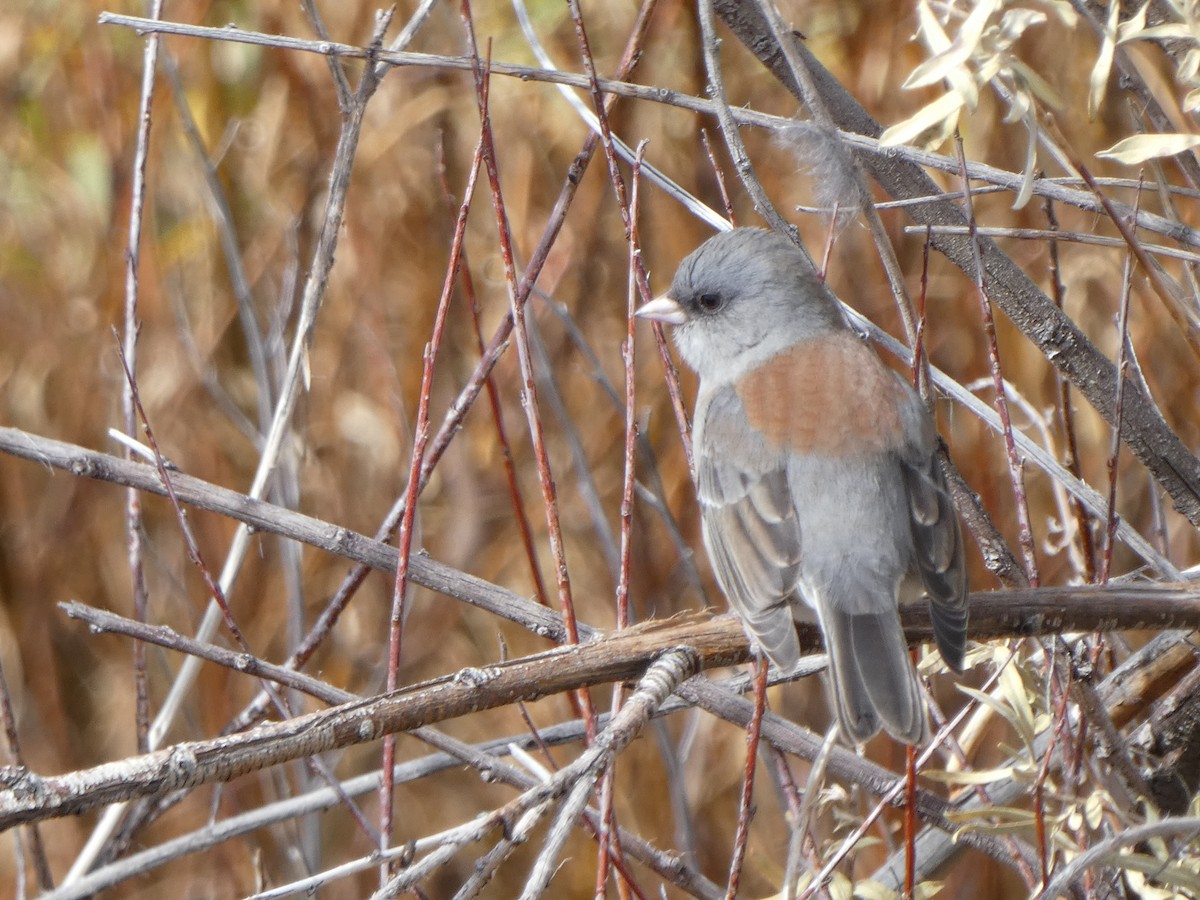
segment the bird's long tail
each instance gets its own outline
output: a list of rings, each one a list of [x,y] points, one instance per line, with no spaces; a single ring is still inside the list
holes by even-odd
[[[893,608],[880,613],[850,614],[825,610],[822,620],[829,655],[836,704],[842,729],[854,742],[864,742],[883,728],[897,740],[910,744],[919,743],[926,731],[925,708],[897,611]]]

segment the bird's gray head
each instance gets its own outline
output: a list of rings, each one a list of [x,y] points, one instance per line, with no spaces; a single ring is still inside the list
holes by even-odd
[[[733,378],[740,372],[800,340],[845,327],[840,310],[828,289],[817,279],[803,255],[786,237],[758,228],[740,228],[711,237],[681,262],[668,293],[639,309],[638,315],[674,325],[674,338],[684,361],[702,377]]]

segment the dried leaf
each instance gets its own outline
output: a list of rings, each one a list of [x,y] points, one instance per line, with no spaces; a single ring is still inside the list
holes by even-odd
[[[826,885],[826,889],[832,900],[853,900],[853,885],[849,878],[843,874],[835,871]]]
[[[879,142],[882,147],[896,146],[913,142],[916,138],[928,131],[945,123],[950,119],[957,120],[958,113],[964,105],[964,98],[958,92],[950,92],[928,104],[909,118],[888,128],[880,137]]]
[[[1013,774],[1013,766],[1006,766],[1001,768],[965,771],[923,770],[921,774],[931,780],[945,783],[973,785],[987,784],[1011,778]]]
[[[903,89],[915,89],[935,84],[944,79],[950,78],[952,71],[961,67],[969,58],[969,52],[959,45],[952,45],[948,50],[929,59],[915,68],[903,84]]]
[[[1137,165],[1149,159],[1169,156],[1188,151],[1200,144],[1200,135],[1178,134],[1149,134],[1135,135],[1120,141],[1111,147],[1096,154],[1097,157],[1111,159],[1126,165]]]
[[[1200,51],[1192,47],[1185,54],[1183,60],[1179,65],[1177,76],[1179,80],[1185,83],[1194,82],[1198,71],[1200,71]]]
[[[1015,731],[1022,732],[1021,716],[1012,708],[1010,704],[981,691],[959,684],[958,689],[991,709],[1011,724]]]
[[[978,85],[964,64],[967,57],[958,52],[960,45],[950,40],[927,1],[918,5],[918,33],[934,56],[913,71],[904,84],[905,89],[934,83],[942,77],[949,81],[951,89],[959,92],[963,96],[967,106],[972,109],[978,102]],[[943,74],[928,78],[929,71],[936,70]]]
[[[1035,716],[1021,672],[1016,665],[1010,665],[1000,672],[999,689],[1013,710],[1016,716],[1014,723],[1027,748],[1032,748],[1036,733],[1035,726]]]
[[[863,900],[896,900],[898,894],[879,882],[871,880],[865,880],[857,883],[854,888],[854,897]]]
[[[997,36],[998,45],[1007,51],[1023,34],[1031,26],[1044,23],[1048,16],[1043,12],[1031,9],[1018,8],[1006,10],[1002,15]]]
[[[1132,17],[1119,25],[1117,44],[1142,38],[1145,27],[1147,12],[1150,4],[1148,0]]]
[[[1119,19],[1119,0],[1110,0],[1109,14],[1105,27],[1100,49],[1089,80],[1088,118],[1092,120],[1104,96],[1114,56],[1115,48],[1116,29]]]
[[[946,813],[947,820],[953,823],[967,825],[974,823],[982,825],[993,819],[1004,819],[1006,824],[1016,825],[1027,827],[1035,822],[1035,817],[1031,810],[1002,806],[995,806],[957,811],[952,810]]]
[[[1186,24],[1175,23],[1155,26],[1144,28],[1123,38],[1124,41],[1141,40],[1156,40],[1179,39],[1190,40],[1195,39],[1192,31]]]
[[[1056,110],[1064,108],[1065,104],[1061,96],[1039,73],[1021,61],[1015,58],[1010,60],[1011,67],[1018,78],[1038,100],[1051,108]]]
[[[1048,5],[1051,11],[1056,15],[1060,22],[1070,28],[1074,28],[1078,20],[1078,15],[1071,3],[1067,0],[1053,0]]]

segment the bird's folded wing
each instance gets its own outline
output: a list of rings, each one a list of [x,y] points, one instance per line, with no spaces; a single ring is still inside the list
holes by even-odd
[[[966,575],[961,528],[935,451],[932,426],[922,408],[921,417],[910,430],[910,436],[901,459],[909,505],[916,561],[922,583],[930,602],[935,641],[943,660],[955,671],[962,671],[965,649],[968,614]]]
[[[784,669],[793,667],[799,661],[799,649],[791,608],[798,582],[801,549],[799,528],[787,478],[786,458],[766,445],[749,427],[739,398],[732,389],[724,388],[706,396],[697,417],[695,457],[706,549],[721,587],[750,634],[774,663]]]

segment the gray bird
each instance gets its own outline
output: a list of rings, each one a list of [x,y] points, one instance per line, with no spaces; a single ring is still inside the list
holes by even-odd
[[[935,455],[935,428],[917,393],[850,330],[829,290],[816,278],[799,250],[786,238],[761,229],[741,228],[711,238],[682,261],[667,294],[639,308],[637,315],[672,325],[680,356],[700,377],[692,435],[705,546],[721,587],[752,641],[782,670],[794,668],[801,657],[794,621],[819,621],[828,651],[836,707],[843,732],[855,742],[866,741],[882,728],[903,743],[917,744],[926,733],[926,714],[899,617],[899,604],[930,600],[935,640],[943,659],[953,670],[962,671],[968,616],[962,534]]]

